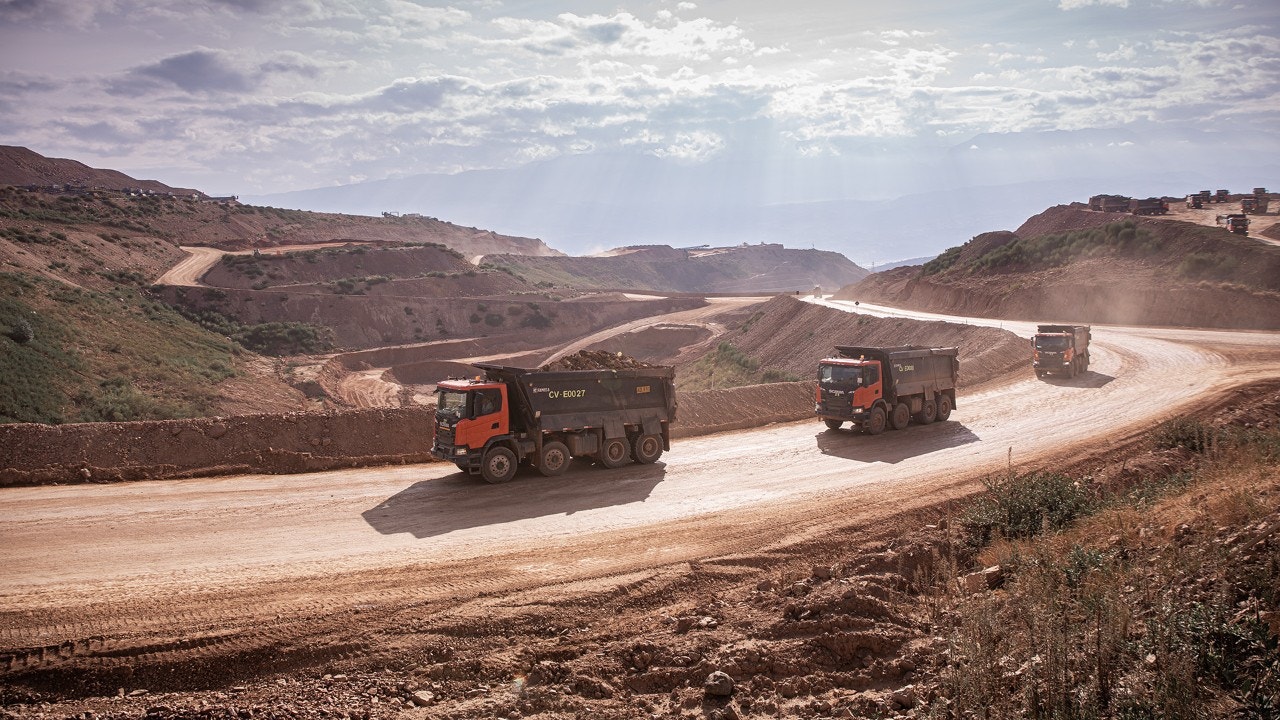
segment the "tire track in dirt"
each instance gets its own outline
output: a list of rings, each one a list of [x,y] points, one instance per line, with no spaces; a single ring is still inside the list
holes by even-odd
[[[252,476],[110,486],[12,488],[0,496],[0,609],[5,677],[46,677],[61,681],[84,672],[108,685],[125,664],[163,684],[163,669],[178,667],[198,678],[213,663],[253,672],[285,669],[352,652],[382,653],[408,627],[461,625],[501,603],[546,601],[662,592],[664,577],[695,572],[723,573],[765,562],[827,534],[891,525],[900,513],[964,495],[982,474],[1005,468],[1011,450],[1020,468],[1117,441],[1250,376],[1279,374],[1280,334],[1095,327],[1097,354],[1090,372],[1071,380],[1017,380],[963,397],[951,421],[869,438],[806,421],[681,441],[657,464],[604,471],[578,462],[561,478],[520,477],[503,487],[478,484],[447,466],[429,465],[281,477]],[[195,682],[181,673],[169,683]]]

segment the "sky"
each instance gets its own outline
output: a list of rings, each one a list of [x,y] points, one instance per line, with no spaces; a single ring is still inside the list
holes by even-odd
[[[972,187],[1049,181],[1104,168],[1117,179],[1135,171],[1188,171],[1196,181],[1243,138],[1258,138],[1226,163],[1239,175],[1273,173],[1280,122],[1280,4],[1272,0],[912,0],[865,2],[858,0],[598,2],[519,0],[437,3],[406,0],[0,0],[0,142],[213,194],[259,196],[425,176],[535,179],[541,186],[523,190],[548,199],[571,193],[609,206],[640,193],[668,194],[726,207],[726,192],[754,207],[793,203],[890,201],[918,188]],[[1156,138],[1186,157],[1165,168],[1153,152],[1133,156],[1145,138]],[[466,220],[529,224],[521,216],[458,206]],[[498,230],[515,234],[563,231],[570,219]],[[489,206],[508,205],[521,195],[496,193]],[[453,220],[430,207],[402,207]],[[529,167],[553,169],[530,177]]]

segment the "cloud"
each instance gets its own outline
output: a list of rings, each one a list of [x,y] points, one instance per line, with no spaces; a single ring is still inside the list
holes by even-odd
[[[1129,4],[1128,0],[1060,0],[1059,4],[1059,8],[1065,11],[1076,10],[1092,6],[1107,6],[1121,8],[1128,8]]]
[[[96,0],[92,2],[81,0],[0,0],[0,26],[38,25],[47,26],[66,25],[75,28],[84,28],[92,25],[95,18],[100,12],[111,12],[118,4],[113,0]]]
[[[334,65],[316,63],[298,52],[281,52],[260,63],[254,64],[228,52],[202,48],[196,50],[169,56],[155,62],[130,69],[123,76],[109,80],[106,89],[109,94],[135,97],[147,94],[178,90],[191,95],[230,94],[244,94],[259,88],[276,77],[281,76],[317,77]]]

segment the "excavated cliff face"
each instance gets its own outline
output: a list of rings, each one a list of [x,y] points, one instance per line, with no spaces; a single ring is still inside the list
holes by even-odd
[[[1177,287],[1115,279],[1100,282],[1078,281],[1067,276],[1060,280],[1035,276],[1006,276],[987,283],[947,284],[919,274],[920,267],[897,268],[840,290],[834,298],[888,304],[910,309],[979,317],[1127,325],[1149,325],[1241,329],[1280,329],[1280,294],[1206,283]]]
[[[1030,268],[1013,265],[989,268],[971,262],[1016,240],[1096,228],[1119,221],[1132,220],[1131,216],[1087,211],[1075,206],[1057,206],[1028,220],[1016,233],[986,233],[955,250],[954,262],[944,270],[927,274],[922,266],[902,267],[879,273],[839,290],[833,297],[949,314],[1014,319],[1130,325],[1151,325],[1243,329],[1280,329],[1280,297],[1273,271],[1280,266],[1280,249],[1255,240],[1242,240],[1187,223],[1146,218],[1135,220],[1135,226],[1155,239],[1156,250],[1143,255],[1110,252],[1086,253],[1064,266]],[[1183,264],[1195,259],[1225,269],[1210,280],[1196,280]]]

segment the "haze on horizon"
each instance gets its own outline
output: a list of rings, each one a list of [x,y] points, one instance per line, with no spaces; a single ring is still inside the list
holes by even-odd
[[[922,0],[895,3],[714,1],[598,3],[525,0],[431,3],[406,0],[108,0],[0,0],[0,142],[172,184],[289,207],[373,214],[383,210],[418,212],[506,233],[533,236],[572,253],[632,243],[771,242],[836,250],[863,264],[938,252],[986,229],[1005,229],[1049,204],[1083,199],[1079,193],[1180,194],[1203,188],[1280,184],[1280,7],[1270,0],[1060,0],[968,3]],[[922,210],[919,196],[946,198]]]

